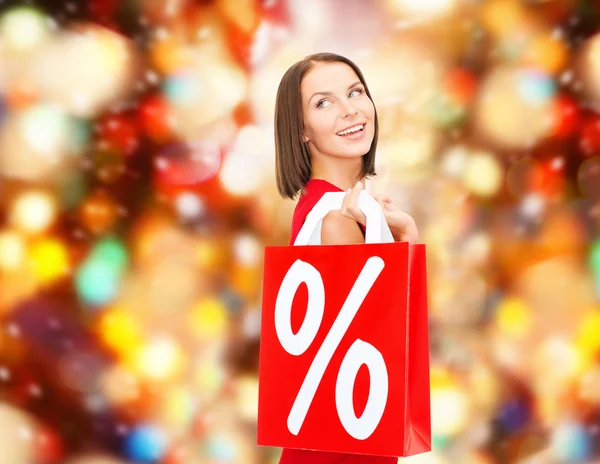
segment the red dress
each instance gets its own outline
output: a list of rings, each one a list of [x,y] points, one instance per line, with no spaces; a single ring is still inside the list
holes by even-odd
[[[284,449],[279,464],[331,464],[335,463],[352,464],[397,464],[397,458],[377,456],[327,452],[296,449]],[[306,216],[325,192],[338,192],[343,190],[327,181],[320,179],[311,179],[306,184],[305,191],[299,200],[293,215],[290,241],[290,245],[293,244],[304,222]],[[360,224],[362,231],[364,232],[364,227]]]

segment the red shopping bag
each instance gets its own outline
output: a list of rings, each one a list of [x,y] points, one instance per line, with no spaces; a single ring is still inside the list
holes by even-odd
[[[322,219],[329,211],[340,208],[344,192],[325,194],[309,214],[294,246],[265,247],[259,381],[258,445],[389,456],[407,456],[431,450],[429,363],[425,245],[394,242],[379,205],[365,192],[360,192],[359,205],[367,217],[366,243],[358,245],[319,245]]]

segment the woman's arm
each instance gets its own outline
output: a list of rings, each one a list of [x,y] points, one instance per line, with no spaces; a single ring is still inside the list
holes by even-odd
[[[332,211],[323,219],[321,234],[321,242],[323,245],[346,244],[360,244],[364,243],[364,237],[356,220],[343,216],[340,210]]]

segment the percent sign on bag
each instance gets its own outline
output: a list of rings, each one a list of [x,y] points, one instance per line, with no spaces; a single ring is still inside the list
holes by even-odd
[[[371,243],[370,244],[273,247],[266,247],[260,359],[258,444],[329,451],[398,456],[405,452],[404,440],[412,431],[405,431],[408,384],[406,378],[408,329],[407,310],[409,243]]]
[[[359,439],[368,438],[378,426],[385,409],[388,393],[388,377],[386,364],[382,354],[372,345],[357,338],[345,355],[338,372],[335,390],[335,403],[338,416],[345,430],[353,437]],[[323,320],[325,301],[325,291],[322,278],[318,270],[310,264],[297,260],[290,268],[281,285],[275,305],[275,324],[277,336],[283,348],[290,354],[296,356],[302,355],[313,342]],[[287,420],[288,430],[294,435],[298,435],[323,376],[335,352],[371,288],[384,267],[384,261],[379,257],[371,257],[367,261],[313,360],[295,399]],[[368,367],[370,376],[370,387],[367,402],[361,417],[357,417],[353,405],[353,388],[359,369],[364,363]],[[308,286],[308,305],[305,318],[299,331],[294,335],[291,325],[291,314],[293,299],[302,283]]]

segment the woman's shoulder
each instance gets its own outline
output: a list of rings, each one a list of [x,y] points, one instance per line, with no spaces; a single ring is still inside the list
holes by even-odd
[[[295,208],[292,221],[292,228],[291,232],[290,243],[293,243],[297,234],[302,226],[307,215],[312,209],[325,192],[339,192],[343,190],[327,181],[323,179],[312,179],[307,182],[304,190],[301,195]]]

